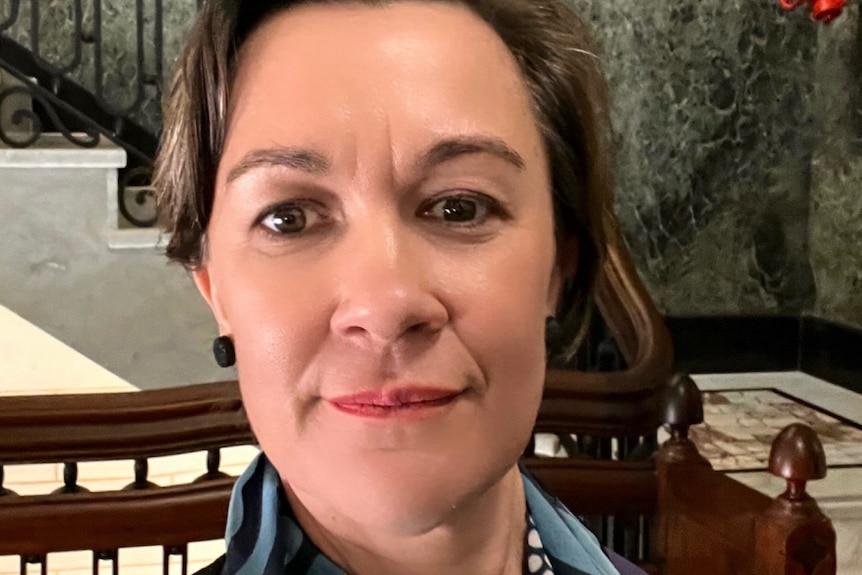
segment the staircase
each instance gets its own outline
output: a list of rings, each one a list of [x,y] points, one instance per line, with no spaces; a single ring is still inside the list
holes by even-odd
[[[161,239],[156,229],[120,228],[117,224],[117,202],[118,172],[126,162],[126,152],[105,139],[93,148],[78,148],[59,134],[43,134],[33,146],[24,149],[0,148],[0,221],[4,221],[0,254],[0,303],[137,387],[156,387],[222,379],[231,375],[215,366],[208,349],[216,328],[209,312],[183,268],[167,264],[164,256],[155,247]]]
[[[157,109],[163,83],[164,13],[161,0],[137,0],[119,15],[109,3],[72,0],[63,7],[36,1],[0,0],[0,214],[4,249],[0,253],[0,303],[137,387],[148,388],[222,379],[231,375],[215,366],[208,351],[216,326],[184,270],[167,264],[160,250],[166,240],[155,227],[155,209],[148,184],[160,126]],[[197,2],[177,0],[170,4],[173,16],[195,13]],[[118,78],[129,85],[124,93],[117,93]],[[131,19],[130,25],[116,26],[119,18]]]

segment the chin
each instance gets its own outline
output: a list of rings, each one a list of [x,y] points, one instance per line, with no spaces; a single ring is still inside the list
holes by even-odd
[[[346,517],[363,528],[396,536],[415,536],[427,533],[452,519],[453,513],[488,493],[516,464],[520,449],[498,451],[492,456],[485,450],[470,457],[463,451],[456,456],[438,457],[408,452],[365,454],[361,457],[332,459],[326,462],[317,461],[316,469],[306,467],[305,473],[281,475],[295,490],[301,501],[308,497],[325,503],[335,512]]]

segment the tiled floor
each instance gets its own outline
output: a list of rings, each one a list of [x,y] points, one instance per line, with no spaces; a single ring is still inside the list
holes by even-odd
[[[862,430],[846,420],[841,420],[794,397],[771,389],[755,389],[751,390],[703,392],[705,423],[694,427],[690,431],[690,436],[704,456],[710,460],[714,468],[720,470],[767,470],[771,442],[785,426],[798,422],[807,424],[816,431],[823,445],[829,466],[862,466]]]

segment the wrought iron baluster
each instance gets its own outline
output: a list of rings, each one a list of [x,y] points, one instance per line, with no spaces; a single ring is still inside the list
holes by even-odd
[[[639,518],[633,517],[611,516],[611,523],[612,527],[608,533],[609,537],[608,546],[621,555],[631,558],[636,558],[638,554],[639,528],[640,526]]]
[[[134,484],[138,488],[145,488],[149,482],[147,481],[148,471],[148,460],[144,458],[136,459],[134,464],[135,478]]]
[[[40,53],[39,39],[40,39],[39,31],[40,9],[40,3],[35,0],[31,0],[30,4],[31,8],[30,19],[30,47],[33,54],[41,63],[46,64],[46,62],[41,58]]]
[[[639,524],[638,557],[640,561],[650,561],[649,548],[649,520],[647,516],[641,515],[638,520]]]
[[[161,100],[162,89],[165,81],[163,67],[164,47],[163,49],[164,39],[163,8],[163,0],[154,0],[154,7],[155,12],[154,23],[154,44],[155,50],[154,61],[155,70],[154,72],[155,86],[157,90],[158,99]]]
[[[64,491],[68,493],[73,493],[78,491],[77,479],[78,477],[78,468],[76,462],[68,462],[64,464],[64,471],[63,475],[64,479]]]
[[[602,529],[601,533],[600,540],[604,546],[613,550],[618,551],[614,544],[615,522],[615,517],[610,515],[603,515],[601,522]]]
[[[229,475],[220,471],[220,448],[214,448],[207,451],[207,472],[194,480],[195,483],[202,481],[204,481],[228,477]]]
[[[78,469],[77,462],[66,462],[64,465],[64,471],[63,475],[64,479],[64,486],[54,491],[55,494],[66,494],[85,493],[90,491],[77,483],[78,477]]]
[[[137,89],[134,101],[127,109],[116,112],[118,116],[124,116],[138,110],[142,105],[144,98],[144,83],[146,79],[144,43],[144,7],[143,0],[136,0],[136,58],[137,72],[135,84]]]
[[[148,460],[145,458],[139,458],[134,460],[134,481],[123,488],[123,490],[141,490],[154,488],[158,488],[158,485],[148,480]]]
[[[188,567],[187,544],[176,546],[167,546],[163,547],[163,575],[170,575],[170,556],[179,556],[181,559],[181,575],[187,575]]]
[[[100,575],[100,561],[111,561],[112,565],[112,575],[118,575],[119,571],[118,551],[116,548],[111,550],[93,551],[93,560],[92,575]]]
[[[101,0],[93,0],[93,27],[90,35],[93,43],[93,62],[94,84],[95,97],[100,103],[104,101],[102,80],[103,74],[102,49],[102,9]]]
[[[220,448],[214,448],[207,451],[207,473],[213,475],[218,474],[220,466]]]
[[[41,564],[41,575],[47,575],[47,555],[28,555],[26,556],[21,556],[20,561],[20,571],[21,575],[28,575],[28,570],[27,568],[28,564],[32,565]]]
[[[74,0],[73,5],[73,21],[74,25],[73,34],[74,42],[73,59],[67,66],[59,68],[58,72],[65,74],[79,67],[82,61],[83,27],[83,9],[81,0]]]

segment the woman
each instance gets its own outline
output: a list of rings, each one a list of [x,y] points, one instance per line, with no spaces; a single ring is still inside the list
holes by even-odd
[[[228,522],[226,555],[207,573],[348,573],[364,575],[565,573],[618,573],[593,536],[519,472],[517,461],[530,437],[543,391],[546,317],[556,316],[573,346],[581,330],[605,239],[603,218],[609,197],[603,86],[581,24],[560,0],[536,3],[531,0],[231,2],[222,0],[204,6],[167,99],[165,131],[157,167],[157,184],[170,238],[168,256],[186,265],[219,324],[214,350],[221,366],[236,365],[246,411],[263,453],[236,484]]]

